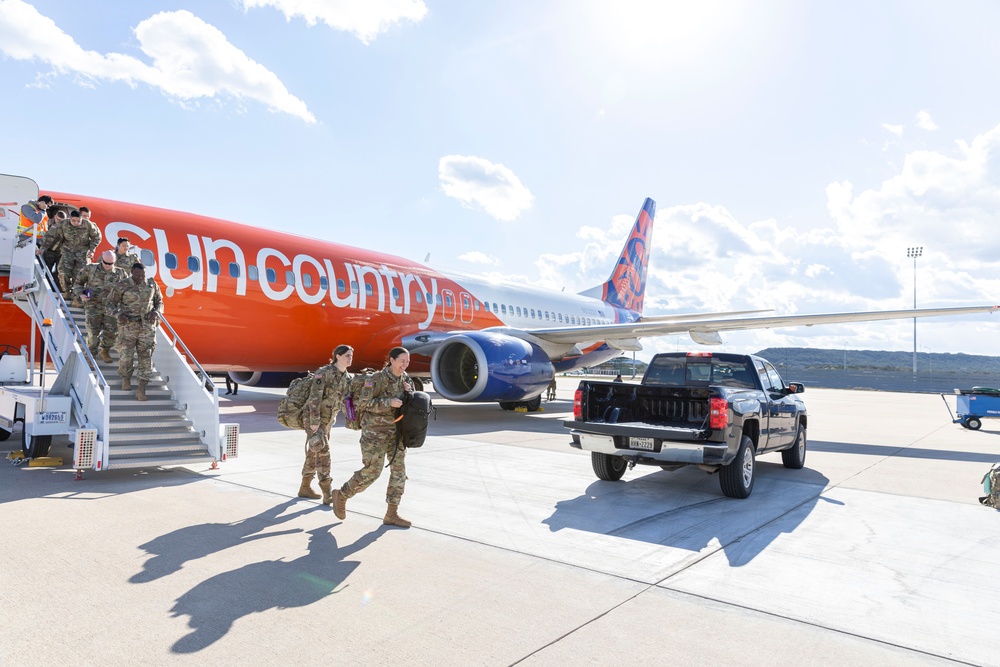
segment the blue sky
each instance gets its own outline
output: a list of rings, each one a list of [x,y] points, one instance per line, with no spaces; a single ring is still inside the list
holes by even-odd
[[[603,281],[645,196],[659,203],[645,313],[771,308],[782,314],[912,307],[914,271],[907,247],[924,246],[916,274],[919,306],[1000,304],[997,216],[1000,211],[1000,88],[997,78],[999,5],[990,2],[612,1],[267,0],[104,2],[0,0],[0,79],[5,90],[0,171],[32,177],[45,188],[179,209],[390,252],[437,265],[575,292]],[[726,334],[727,350],[748,351],[771,345],[911,350],[912,321]],[[920,323],[919,351],[999,354],[1000,317]],[[690,347],[684,337],[643,341],[649,351]]]

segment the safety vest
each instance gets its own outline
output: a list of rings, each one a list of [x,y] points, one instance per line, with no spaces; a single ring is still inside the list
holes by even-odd
[[[24,235],[38,237],[44,235],[47,230],[48,217],[46,213],[37,208],[33,202],[22,205],[17,231],[19,236]],[[29,209],[29,213],[26,216],[25,209]],[[39,213],[41,217],[37,220]]]

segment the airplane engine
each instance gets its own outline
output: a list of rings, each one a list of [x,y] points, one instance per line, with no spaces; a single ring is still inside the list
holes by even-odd
[[[287,372],[251,372],[229,371],[228,376],[240,385],[250,386],[271,387],[288,387],[293,380],[304,375],[303,373]]]
[[[502,334],[487,332],[470,332],[447,338],[436,350],[431,361],[432,382],[437,393],[450,400],[469,402],[497,401],[503,403],[526,401],[540,396],[554,376],[554,369],[547,355],[539,348],[523,340]]]

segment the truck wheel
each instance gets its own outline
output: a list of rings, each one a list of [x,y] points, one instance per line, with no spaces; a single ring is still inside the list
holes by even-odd
[[[971,417],[966,420],[965,424],[969,429],[974,430],[978,430],[982,427],[982,423],[980,419],[976,417]]]
[[[602,480],[611,481],[617,481],[621,479],[627,468],[627,462],[621,457],[598,452],[592,452],[592,467],[597,477]]]
[[[12,433],[12,432],[0,427],[0,441],[5,441],[9,438]]]
[[[37,436],[30,436],[22,429],[22,450],[26,458],[35,458],[47,456],[51,445],[51,435]]]
[[[748,436],[743,435],[735,460],[720,469],[720,486],[725,496],[732,498],[745,499],[752,493],[755,477],[755,453],[753,441]]]
[[[804,465],[807,447],[807,440],[806,429],[800,424],[797,430],[797,434],[795,442],[792,448],[781,451],[783,466],[790,469],[801,469]]]

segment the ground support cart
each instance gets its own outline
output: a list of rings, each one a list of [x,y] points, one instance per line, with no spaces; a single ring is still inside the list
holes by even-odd
[[[953,423],[960,423],[964,427],[973,430],[980,430],[983,418],[1000,418],[1000,389],[981,387],[974,387],[970,390],[963,390],[955,389],[956,407],[955,415],[951,413],[951,409],[943,394],[941,395],[952,417]]]

